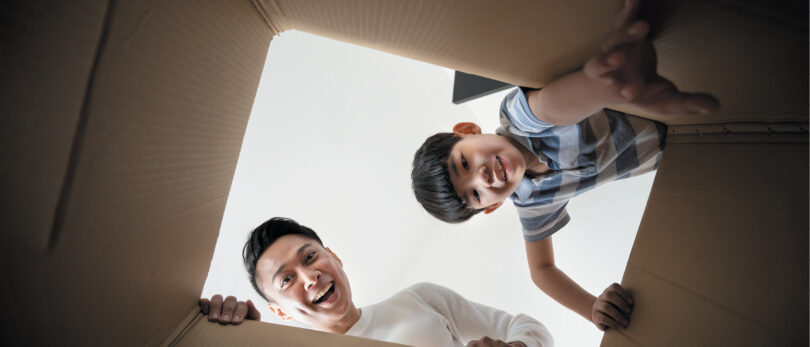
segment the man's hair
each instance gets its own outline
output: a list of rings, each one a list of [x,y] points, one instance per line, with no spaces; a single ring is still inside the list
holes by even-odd
[[[448,159],[453,146],[462,138],[452,133],[438,133],[426,139],[414,156],[412,171],[412,187],[417,200],[431,215],[443,221],[451,223],[459,223],[467,220],[485,209],[470,209],[457,194],[451,181],[448,166]]]
[[[323,243],[315,232],[311,229],[298,223],[292,219],[279,217],[274,217],[255,228],[250,234],[248,239],[243,248],[242,256],[251,283],[254,289],[266,300],[270,302],[270,298],[264,294],[257,284],[256,279],[256,266],[257,262],[263,253],[277,240],[281,237],[287,235],[295,234],[310,238],[316,241],[323,247]]]

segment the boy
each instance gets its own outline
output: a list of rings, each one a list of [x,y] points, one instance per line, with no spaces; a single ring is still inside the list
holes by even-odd
[[[521,314],[513,316],[505,312],[469,301],[449,289],[429,283],[416,284],[379,303],[361,308],[356,307],[352,299],[351,288],[340,259],[328,248],[324,247],[321,240],[313,230],[290,219],[274,218],[256,228],[251,234],[243,249],[243,258],[253,288],[269,302],[268,308],[282,319],[294,319],[310,325],[317,330],[362,337],[417,346],[533,346],[553,346],[553,340],[544,326],[530,317]],[[223,300],[219,294],[209,299],[200,299],[202,313],[209,315],[209,321],[217,321],[223,324],[240,324],[245,318],[259,320],[260,314],[251,301],[242,302],[231,296]]]
[[[518,89],[507,95],[501,106],[501,126],[495,134],[483,134],[475,123],[456,123],[452,133],[440,133],[430,137],[415,154],[412,173],[413,187],[417,199],[429,213],[444,221],[455,223],[465,221],[479,212],[492,213],[509,196],[519,211],[532,279],[542,291],[592,322],[600,329],[628,327],[633,305],[632,295],[615,282],[596,299],[555,267],[551,236],[569,221],[565,208],[569,199],[602,183],[645,173],[656,169],[664,143],[665,125],[604,108],[610,105],[627,104],[637,109],[661,114],[710,113],[720,108],[717,100],[710,95],[681,93],[671,82],[656,74],[655,51],[646,36],[650,28],[644,21],[632,21],[638,6],[638,0],[628,0],[617,19],[616,29],[603,43],[601,53],[588,60],[582,69],[561,77],[540,90]]]

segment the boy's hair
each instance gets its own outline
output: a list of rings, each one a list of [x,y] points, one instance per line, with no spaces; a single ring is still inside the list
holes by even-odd
[[[310,238],[316,241],[323,247],[323,243],[315,232],[311,229],[298,223],[292,219],[279,217],[274,217],[255,228],[250,234],[248,239],[243,248],[242,256],[251,283],[254,289],[268,302],[273,302],[260,289],[256,282],[256,265],[258,260],[265,251],[277,240],[281,237],[286,235],[295,234]]]
[[[412,185],[417,201],[433,216],[443,221],[451,223],[459,223],[467,220],[485,209],[470,209],[458,195],[451,181],[447,163],[453,146],[462,138],[452,133],[438,133],[429,137],[416,152],[414,156],[412,172]]]

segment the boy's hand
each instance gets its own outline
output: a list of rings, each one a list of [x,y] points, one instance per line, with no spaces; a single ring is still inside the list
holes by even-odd
[[[684,93],[679,91],[672,82],[657,74],[657,60],[654,48],[646,37],[649,32],[649,25],[643,21],[634,21],[640,0],[627,0],[616,22],[616,28],[602,44],[602,52],[588,60],[583,67],[584,74],[589,78],[603,85],[604,89],[603,101],[607,104],[629,104],[639,107],[643,110],[661,114],[682,114],[711,113],[717,111],[720,106],[716,98],[706,93]]]
[[[632,294],[617,283],[613,283],[598,297],[592,307],[591,321],[601,330],[605,331],[608,327],[617,329],[626,328],[629,324],[629,317],[632,312],[634,303]]]
[[[233,296],[229,296],[223,300],[222,295],[216,294],[210,300],[206,298],[201,298],[199,304],[201,311],[204,315],[208,315],[208,320],[212,322],[218,322],[221,324],[240,324],[246,318],[250,320],[259,320],[261,315],[250,300],[244,301],[239,301]]]

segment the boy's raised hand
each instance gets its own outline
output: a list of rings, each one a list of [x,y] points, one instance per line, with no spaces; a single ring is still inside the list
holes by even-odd
[[[592,307],[591,320],[600,330],[605,331],[608,327],[616,329],[625,328],[629,325],[629,317],[632,312],[634,303],[632,294],[617,283],[613,283],[598,297]]]
[[[222,295],[216,294],[210,300],[206,298],[201,298],[199,304],[201,311],[204,315],[208,315],[208,320],[212,322],[218,322],[221,324],[232,324],[236,325],[241,323],[244,319],[253,320],[259,320],[261,316],[260,312],[256,309],[251,300],[243,301],[239,301],[233,296],[229,296],[223,300]]]
[[[607,103],[620,104],[629,104],[639,107],[643,110],[660,114],[682,114],[711,113],[717,111],[720,106],[716,98],[706,93],[681,93],[674,84],[656,73],[657,60],[654,48],[648,39],[649,25],[643,21],[635,21],[635,16],[638,9],[640,0],[626,0],[625,5],[617,18],[615,30],[606,38],[601,47],[601,52],[587,61],[583,68],[585,75],[605,87],[604,99]]]

